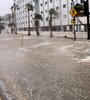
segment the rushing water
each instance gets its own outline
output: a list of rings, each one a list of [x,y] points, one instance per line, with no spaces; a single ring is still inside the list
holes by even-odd
[[[90,50],[88,42],[87,41],[87,46],[82,40],[81,42],[77,42],[70,40],[66,39],[54,38],[51,39],[46,36],[42,36],[38,37],[31,36],[31,37],[24,40],[24,45],[22,48],[20,45],[20,39],[15,39],[7,40],[9,39],[0,40],[0,46],[1,44],[0,51],[0,87],[2,93],[0,94],[4,97],[6,97],[6,100],[90,100],[90,62],[85,62],[84,59],[81,63],[81,59],[83,59],[87,58],[87,54],[89,57],[89,50]]]

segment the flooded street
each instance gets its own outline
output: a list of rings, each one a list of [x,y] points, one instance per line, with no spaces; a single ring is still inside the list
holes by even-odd
[[[21,46],[21,36],[9,35],[0,35],[0,94],[1,100],[90,100],[90,45],[89,41],[84,40],[80,40],[74,41],[71,39],[67,39],[55,37],[51,38],[48,36],[39,36],[41,37],[36,36],[24,37],[24,44],[25,45]]]

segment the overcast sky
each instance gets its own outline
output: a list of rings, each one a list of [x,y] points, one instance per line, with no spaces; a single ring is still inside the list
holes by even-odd
[[[10,8],[13,3],[13,0],[0,0],[0,16],[2,16],[8,13],[11,13]]]

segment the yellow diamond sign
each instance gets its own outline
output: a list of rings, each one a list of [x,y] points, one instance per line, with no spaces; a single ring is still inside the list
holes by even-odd
[[[71,17],[74,17],[78,14],[76,10],[73,8],[72,8],[69,13],[73,16]]]

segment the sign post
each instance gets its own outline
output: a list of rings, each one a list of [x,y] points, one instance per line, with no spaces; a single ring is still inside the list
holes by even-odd
[[[73,30],[74,36],[74,40],[76,40],[76,36],[75,27],[75,20],[76,22],[75,15],[76,17],[78,13],[74,8],[73,6],[72,8],[69,13],[70,13],[73,18]]]

